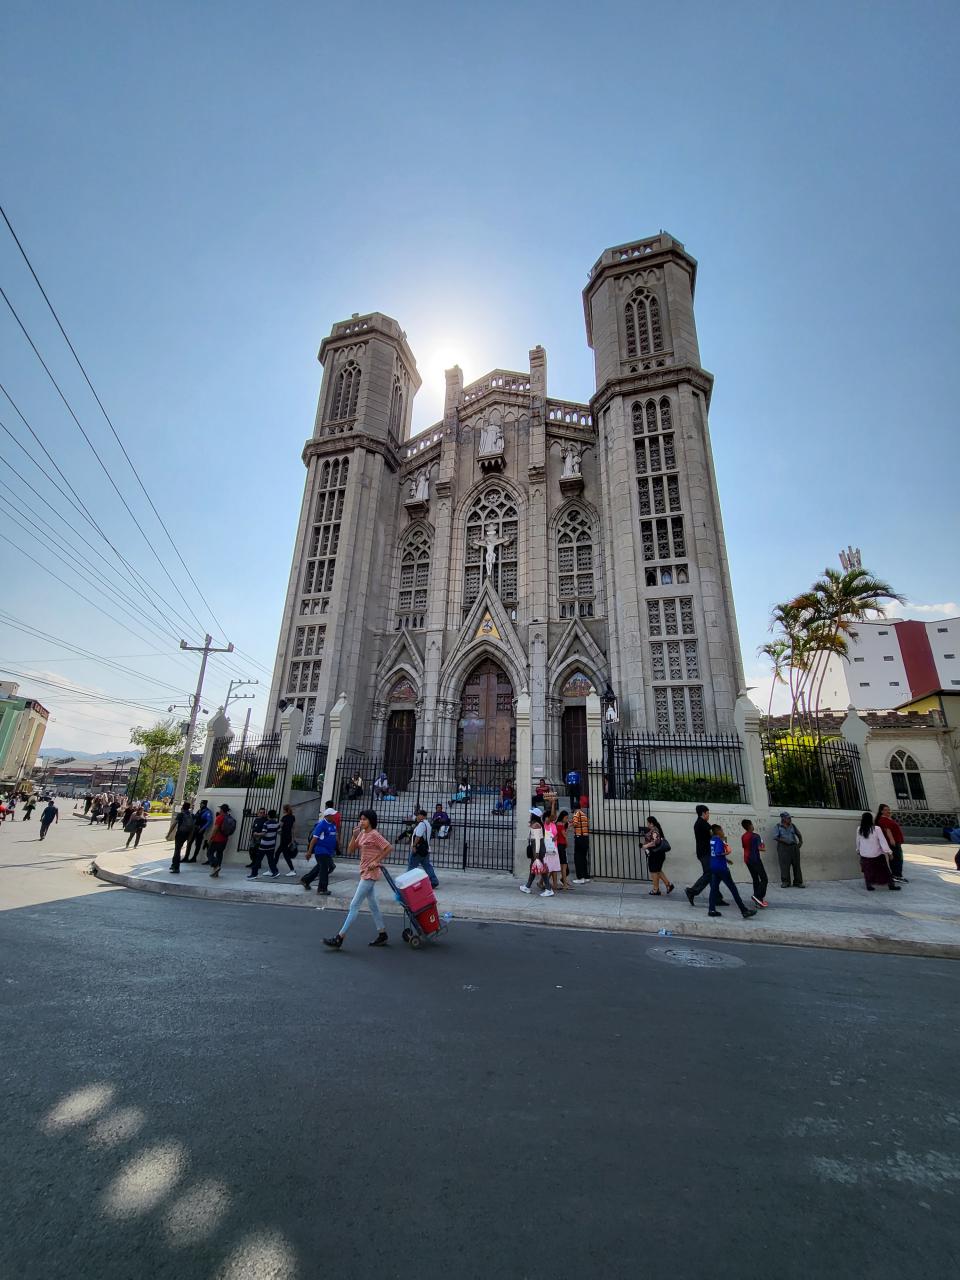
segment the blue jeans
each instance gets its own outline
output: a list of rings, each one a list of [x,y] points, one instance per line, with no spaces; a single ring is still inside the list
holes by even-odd
[[[411,850],[407,866],[407,870],[418,869],[422,869],[427,873],[432,887],[437,888],[439,884],[438,878],[428,855],[424,856],[418,855]]]
[[[715,910],[720,897],[720,884],[724,884],[728,889],[741,912],[746,909],[733,880],[729,868],[725,868],[721,870],[711,869],[710,873],[711,879],[709,901],[709,910]]]
[[[344,936],[356,918],[365,899],[368,900],[369,908],[378,931],[385,932],[384,921],[375,895],[376,881],[361,879],[350,905],[347,916],[339,931],[340,936]]]

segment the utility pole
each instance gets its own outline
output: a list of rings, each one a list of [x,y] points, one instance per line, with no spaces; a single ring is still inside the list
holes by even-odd
[[[254,686],[259,685],[259,680],[237,679],[232,679],[228,687],[228,692],[222,710],[226,713],[231,701],[244,700],[255,698],[256,694],[234,694],[233,689],[245,686]]]
[[[203,646],[192,646],[183,640],[179,641],[181,650],[198,652],[202,653],[202,657],[196,690],[192,700],[191,711],[186,740],[172,804],[174,814],[182,803],[186,782],[196,724],[202,696],[202,689],[208,657],[212,653],[231,653],[235,649],[231,642],[224,648],[218,648],[212,645],[212,637],[207,633]]]

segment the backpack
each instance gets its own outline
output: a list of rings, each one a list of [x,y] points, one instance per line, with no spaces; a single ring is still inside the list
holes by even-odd
[[[236,831],[237,823],[233,815],[228,813],[224,817],[221,825],[221,829],[224,835],[228,838]]]

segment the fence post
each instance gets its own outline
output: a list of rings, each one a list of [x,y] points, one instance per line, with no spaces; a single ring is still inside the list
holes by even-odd
[[[743,774],[747,793],[746,802],[752,805],[759,813],[769,807],[769,802],[764,765],[764,759],[760,731],[761,715],[759,710],[745,694],[741,694],[737,700],[734,710],[735,727],[743,745]]]
[[[280,806],[290,803],[292,792],[292,784],[304,715],[298,707],[291,705],[286,708],[282,714],[280,724],[280,760],[284,762],[285,768]]]
[[[528,692],[524,691],[518,695],[516,706],[516,807],[514,865],[514,874],[526,880],[529,867],[526,854],[529,825],[528,820],[531,796],[533,791],[531,765],[531,700]]]
[[[860,758],[860,765],[867,805],[871,812],[877,812],[879,802],[876,781],[868,752],[868,744],[870,737],[870,728],[851,704],[841,727],[841,733],[844,741],[856,747]]]
[[[345,693],[341,693],[329,714],[329,722],[330,728],[325,772],[324,789],[328,797],[333,797],[335,805],[339,798],[335,794],[334,789],[337,768],[350,739],[352,709]]]
[[[229,718],[221,710],[206,725],[206,736],[201,763],[197,795],[202,796],[203,791],[209,788],[212,784],[210,776],[214,746],[218,738],[233,737]]]

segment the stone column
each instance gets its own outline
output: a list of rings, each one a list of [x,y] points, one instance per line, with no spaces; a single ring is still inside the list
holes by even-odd
[[[734,725],[743,745],[742,755],[744,779],[746,791],[746,803],[752,804],[759,814],[769,808],[763,753],[760,735],[760,712],[745,694],[741,693],[734,707]]]
[[[591,829],[605,825],[603,819],[605,804],[602,781],[605,763],[603,745],[603,711],[600,697],[595,689],[591,688],[586,698],[587,748],[588,772],[585,786],[581,783],[581,789],[589,795],[589,820]],[[591,781],[598,784],[591,787]]]
[[[213,781],[210,776],[214,745],[218,738],[233,737],[229,719],[221,709],[207,724],[207,730],[200,770],[198,792],[198,796],[213,785]]]
[[[301,737],[304,715],[302,711],[294,705],[287,707],[281,715],[280,726],[280,757],[285,763],[285,773],[280,803],[281,807],[291,802],[292,782],[295,769],[297,751]]]
[[[527,820],[532,792],[531,747],[531,700],[528,693],[523,692],[518,695],[516,702],[516,805],[514,875],[526,880],[529,869],[526,853],[528,826]]]
[[[329,796],[333,797],[335,805],[339,800],[334,791],[337,767],[350,741],[350,732],[352,713],[351,705],[345,694],[341,692],[329,715],[329,723],[330,727],[325,775],[325,790]]]
[[[870,737],[870,729],[851,704],[841,727],[841,733],[844,740],[858,748],[866,798],[866,806],[872,813],[877,811],[879,803],[877,786],[867,748]]]

